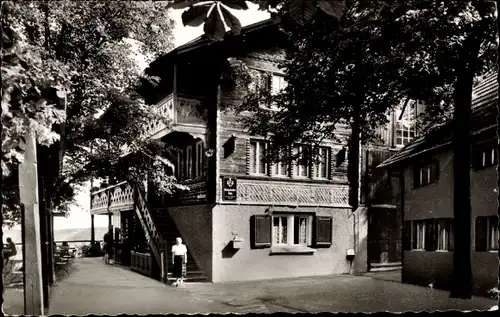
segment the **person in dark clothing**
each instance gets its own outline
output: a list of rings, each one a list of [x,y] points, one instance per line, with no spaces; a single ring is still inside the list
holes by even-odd
[[[113,239],[111,231],[109,231],[103,236],[105,255],[105,263],[108,264],[111,262],[111,258],[113,250]]]
[[[15,244],[9,236],[6,240],[7,240],[7,246],[5,247],[4,248],[2,253],[4,261],[4,267],[7,262],[8,262],[9,258],[14,256],[17,255],[17,249]]]

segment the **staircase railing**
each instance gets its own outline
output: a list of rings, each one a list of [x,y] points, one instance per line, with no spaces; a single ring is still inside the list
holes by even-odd
[[[160,233],[157,229],[153,220],[152,214],[148,207],[138,182],[130,180],[119,183],[91,193],[91,212],[95,214],[106,214],[111,212],[127,210],[134,210],[140,222],[145,234],[147,242],[155,259],[162,271],[162,279],[166,274],[166,259],[161,259],[167,254],[164,241]]]
[[[157,229],[153,220],[152,215],[142,194],[140,187],[137,183],[134,183],[134,194],[135,198],[134,209],[143,228],[146,236],[147,241],[156,260],[160,267],[162,267],[162,254],[164,243],[163,239],[160,233]]]

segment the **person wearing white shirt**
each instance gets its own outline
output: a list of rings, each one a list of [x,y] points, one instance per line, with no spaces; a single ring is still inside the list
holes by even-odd
[[[172,260],[174,268],[173,269],[173,274],[176,279],[174,286],[176,286],[183,283],[183,280],[186,274],[187,252],[186,245],[182,244],[182,240],[179,236],[176,240],[176,244],[172,246]]]

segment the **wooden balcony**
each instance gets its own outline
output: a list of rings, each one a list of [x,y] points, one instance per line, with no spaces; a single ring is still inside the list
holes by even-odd
[[[152,120],[148,126],[146,131],[147,135],[153,139],[158,139],[172,131],[193,132],[197,132],[197,130],[204,131],[207,125],[206,112],[204,105],[200,100],[185,96],[174,94],[170,94],[156,105],[154,107],[155,112],[163,118],[167,119],[168,123],[163,120]]]
[[[126,210],[134,210],[134,190],[132,186],[128,182],[124,181],[124,182],[119,183],[91,193],[91,214],[103,214]]]

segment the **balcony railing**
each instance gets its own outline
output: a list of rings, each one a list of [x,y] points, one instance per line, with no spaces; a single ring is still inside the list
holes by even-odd
[[[118,184],[110,186],[106,188],[91,193],[91,214],[102,214],[111,212],[115,211],[128,210],[132,210],[134,207],[134,190],[130,183],[125,181]]]
[[[154,106],[156,114],[162,117],[163,119],[152,120],[148,125],[146,130],[149,136],[154,136],[167,128],[167,122],[173,126],[180,124],[198,125],[202,125],[206,124],[202,114],[198,112],[198,108],[201,103],[201,101],[195,99],[178,96],[171,94]]]

